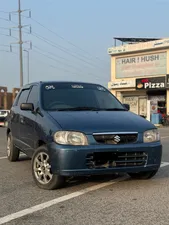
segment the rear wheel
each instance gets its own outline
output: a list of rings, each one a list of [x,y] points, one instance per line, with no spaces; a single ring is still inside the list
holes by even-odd
[[[142,180],[150,179],[155,176],[158,171],[159,170],[154,170],[152,171],[148,171],[136,173],[128,173],[129,176],[133,179],[141,179],[139,180],[143,179]]]
[[[57,189],[63,187],[65,183],[65,178],[61,176],[54,174],[52,174],[51,169],[50,161],[49,159],[49,155],[46,146],[40,146],[35,152],[32,158],[32,174],[35,182],[37,186],[43,189],[50,190]]]
[[[19,150],[14,144],[13,139],[11,132],[10,132],[7,137],[7,157],[9,161],[13,162],[18,160],[19,158],[20,151]]]

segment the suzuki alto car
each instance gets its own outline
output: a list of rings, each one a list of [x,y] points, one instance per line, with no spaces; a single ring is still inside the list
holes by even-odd
[[[97,84],[73,82],[40,82],[27,85],[22,88],[16,98],[9,114],[7,132],[7,156],[10,161],[14,161],[18,160],[20,151],[32,159],[32,175],[38,187],[49,190],[62,187],[68,177],[111,174],[118,173],[128,173],[132,178],[141,179],[148,179],[153,177],[157,172],[161,164],[162,148],[160,141],[159,133],[155,126],[143,118],[129,111],[129,106],[121,103],[104,87]]]

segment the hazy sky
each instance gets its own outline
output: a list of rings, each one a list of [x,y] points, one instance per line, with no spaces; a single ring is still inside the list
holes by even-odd
[[[100,83],[106,85],[110,78],[110,58],[107,54],[107,48],[113,46],[113,36],[130,37],[169,37],[169,31],[166,24],[169,20],[169,0],[144,0],[140,1],[136,0],[21,0],[22,9],[31,9],[33,19],[25,18],[29,13],[24,11],[22,19],[23,25],[27,25],[31,24],[32,28],[32,34],[27,34],[29,27],[23,29],[23,41],[32,41],[33,48],[30,52],[30,81],[45,80],[74,80]],[[9,44],[18,41],[18,31],[16,28],[18,20],[17,14],[12,14],[12,22],[8,22],[8,14],[3,12],[16,11],[18,6],[18,0],[0,0],[1,5],[0,20],[0,86],[8,86],[10,91],[14,87],[19,87],[19,65],[18,44],[12,44],[12,49],[13,53],[9,53]],[[27,83],[27,59],[25,51],[24,54],[24,83]],[[6,36],[10,33],[7,28],[12,28],[12,37]],[[29,43],[23,45],[23,49],[29,49]],[[44,26],[42,28],[35,20]]]

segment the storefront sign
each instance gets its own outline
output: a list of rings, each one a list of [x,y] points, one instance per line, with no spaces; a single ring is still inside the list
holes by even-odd
[[[110,89],[125,88],[135,87],[135,81],[133,80],[129,80],[125,81],[119,81],[111,82],[109,83],[109,87]]]
[[[135,44],[131,44],[125,45],[109,48],[108,49],[108,54],[113,55],[121,53],[131,52],[136,51],[152,49],[156,49],[164,47],[169,47],[169,38],[165,39],[157,40],[153,41],[140,43]]]
[[[136,79],[136,89],[164,89],[166,88],[165,83],[165,77],[155,77],[151,78],[148,78]]]
[[[117,58],[116,61],[116,78],[123,78],[138,77],[142,77],[154,75],[162,75],[167,73],[167,53],[165,52],[161,52],[163,53],[153,54],[144,55],[129,57],[121,58]]]

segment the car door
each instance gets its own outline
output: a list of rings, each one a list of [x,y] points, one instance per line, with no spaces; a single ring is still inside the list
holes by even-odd
[[[23,111],[21,110],[22,119],[19,132],[20,132],[20,136],[24,152],[29,156],[29,155],[31,156],[35,147],[35,143],[37,138],[36,136],[37,136],[35,132],[35,127],[37,115],[36,112],[37,106],[38,108],[39,90],[38,85],[32,85],[26,102],[21,102],[24,103],[32,103],[34,106],[34,110],[33,112],[29,111]]]
[[[9,124],[9,126],[11,130],[14,141],[17,147],[20,147],[18,148],[22,149],[22,145],[20,139],[20,131],[19,133],[20,127],[20,121],[21,119],[20,114],[21,110],[20,109],[20,105],[22,102],[26,102],[30,90],[28,89],[21,89],[21,90],[18,94],[16,98],[10,111],[9,120],[8,118]]]

